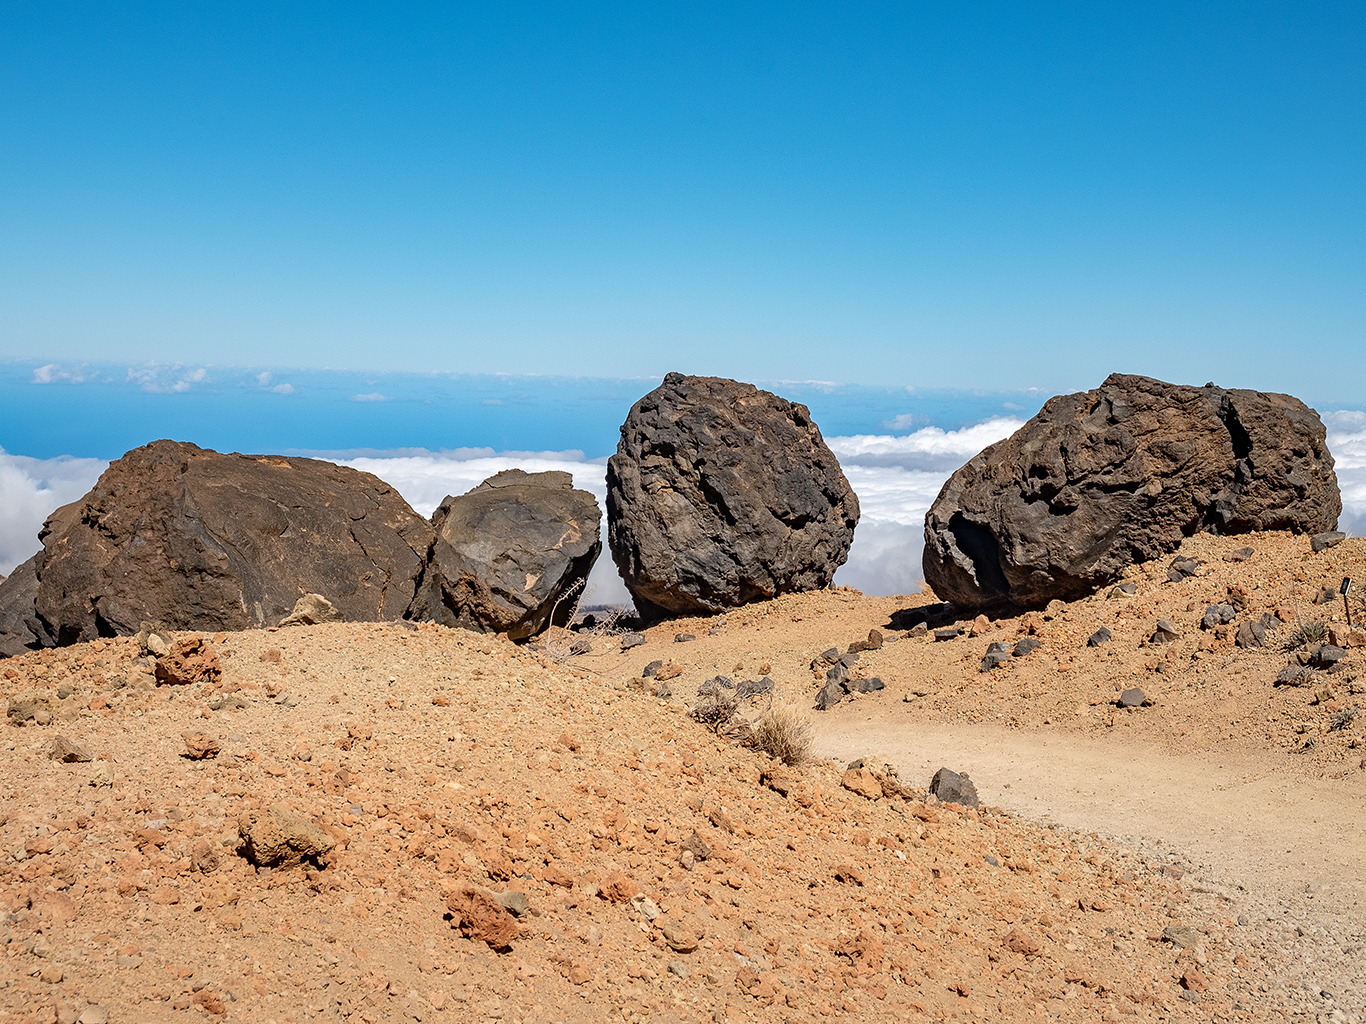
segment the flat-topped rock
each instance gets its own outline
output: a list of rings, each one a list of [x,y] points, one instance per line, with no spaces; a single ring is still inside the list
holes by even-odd
[[[44,645],[63,645],[103,636],[134,635],[143,621],[159,621],[172,630],[239,630],[276,624],[291,611],[301,593],[324,593],[345,620],[401,619],[412,600],[429,544],[430,528],[389,485],[370,474],[315,459],[219,453],[187,443],[161,440],[129,452],[110,466],[85,497],[52,513],[39,536],[44,546],[37,565],[36,615]]]

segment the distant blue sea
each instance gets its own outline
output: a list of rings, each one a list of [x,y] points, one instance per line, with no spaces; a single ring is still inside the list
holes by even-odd
[[[71,365],[67,364],[0,363],[0,446],[10,453],[44,459],[65,455],[111,459],[152,440],[167,437],[223,451],[274,453],[412,449],[490,448],[496,451],[579,451],[592,458],[615,452],[620,425],[633,403],[660,383],[657,379],[430,374],[180,366]],[[951,430],[994,416],[1030,417],[1048,396],[1042,393],[921,390],[906,385],[868,386],[772,380],[752,383],[807,405],[825,435],[904,433],[929,425]]]

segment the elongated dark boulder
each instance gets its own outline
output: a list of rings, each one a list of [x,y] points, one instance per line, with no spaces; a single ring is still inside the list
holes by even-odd
[[[38,590],[36,567],[40,555],[36,555],[15,568],[0,584],[0,658],[13,657],[41,646],[36,631],[35,603]]]
[[[859,516],[858,501],[806,407],[734,380],[673,374],[633,406],[623,426],[617,452],[608,462],[609,545],[620,573],[641,613],[709,613],[776,595],[825,587],[846,559]]]
[[[1342,507],[1332,457],[1325,444],[1325,429],[1316,412],[1289,395],[1175,385],[1139,376],[1112,374],[1097,390],[1055,397],[1014,435],[984,450],[949,478],[925,518],[924,579],[937,595],[962,608],[1012,610],[1043,607],[1051,599],[1074,600],[1115,579],[1126,566],[1171,553],[1184,538],[1199,532],[1234,534],[1266,529],[1316,533],[1333,528]]]
[[[236,630],[276,625],[305,593],[323,593],[347,620],[400,619],[412,601],[430,543],[430,527],[391,487],[372,475],[319,460],[221,453],[163,439],[132,451],[113,463],[85,497],[56,511],[43,526],[36,609],[45,645],[63,645],[102,636],[136,634],[142,621],[158,621],[175,630]]]
[[[434,514],[435,542],[409,617],[480,631],[497,631],[517,640],[536,634],[547,625],[558,601],[560,618],[567,618],[575,601],[569,590],[582,586],[601,550],[599,505],[591,493],[574,489],[570,473],[554,471],[531,474],[515,469],[498,473],[461,497],[447,497]]]

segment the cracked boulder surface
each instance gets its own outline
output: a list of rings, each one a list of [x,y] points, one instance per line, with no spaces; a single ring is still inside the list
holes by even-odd
[[[409,618],[482,632],[506,633],[511,639],[523,639],[543,630],[554,613],[561,624],[567,622],[574,608],[573,594],[581,588],[600,552],[600,509],[592,493],[575,489],[568,472],[553,471],[530,474],[514,468],[495,475],[460,497],[447,497],[432,516],[435,538]]]
[[[1009,611],[1044,607],[1050,600],[1075,600],[1116,579],[1126,567],[1173,552],[1184,538],[1203,532],[1228,535],[1273,529],[1311,534],[1334,529],[1342,506],[1333,463],[1319,414],[1291,396],[1257,391],[1175,385],[1136,375],[1113,374],[1096,390],[1055,397],[1013,436],[990,446],[952,475],[925,517],[924,579],[939,597],[963,608]]]
[[[36,622],[43,645],[64,645],[106,636],[133,636],[143,621],[160,621],[170,629],[237,630],[273,625],[290,612],[301,593],[323,593],[347,620],[401,619],[411,602],[430,545],[431,528],[394,489],[373,475],[319,460],[216,452],[182,442],[159,440],[134,450],[112,463],[87,496],[52,513],[39,536],[44,548],[37,558]]]
[[[617,452],[608,462],[609,545],[620,574],[642,613],[710,614],[756,600],[825,587],[847,557],[859,516],[858,500],[806,407],[734,380],[669,373],[659,387],[635,403],[623,424]]]

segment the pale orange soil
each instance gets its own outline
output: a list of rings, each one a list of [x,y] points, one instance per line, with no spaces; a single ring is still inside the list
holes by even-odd
[[[1200,615],[1235,583],[1248,591],[1248,613],[1342,614],[1308,604],[1313,590],[1363,572],[1360,541],[1311,556],[1305,538],[1193,539],[1182,552],[1207,562],[1197,578],[1167,585],[1164,564],[1134,572],[1135,598],[1089,598],[1051,614],[992,622],[980,637],[897,639],[861,656],[858,669],[888,686],[813,716],[818,751],[839,758],[780,773],[765,755],[707,731],[638,678],[650,660],[676,663],[672,692],[688,700],[711,675],[775,679],[778,700],[808,705],[820,683],[809,664],[823,650],[887,629],[892,612],[930,600],[827,591],[650,628],[646,644],[622,655],[608,636],[565,665],[502,640],[434,626],[342,624],[211,637],[224,669],[220,684],[157,688],[133,639],[109,640],[0,662],[5,698],[51,693],[53,724],[5,729],[0,754],[0,895],[7,909],[0,1021],[217,1019],[251,1021],[895,1020],[953,1016],[995,1020],[1277,1020],[1299,1012],[1354,1019],[1360,975],[1359,855],[1331,837],[1361,826],[1363,719],[1328,733],[1331,714],[1359,703],[1354,650],[1344,670],[1305,690],[1270,686],[1286,655],[1243,651],[1197,627]],[[237,853],[239,814],[279,804],[319,822],[338,842],[322,867],[258,870]],[[507,952],[460,934],[447,919],[446,895],[468,886],[525,892],[531,908]],[[1337,864],[1338,883],[1290,878],[1267,856],[1220,859],[1219,834],[1273,838],[1307,862]],[[927,805],[923,788],[939,763],[970,772],[989,810]],[[861,754],[896,767],[907,793],[871,799],[844,787],[846,761]],[[1043,647],[988,674],[977,671],[986,644],[1032,631]],[[188,729],[217,738],[222,753],[205,761],[182,757]],[[97,760],[68,764],[47,759],[58,734],[87,747]],[[666,917],[700,940],[694,952],[670,949],[661,926]],[[1120,689],[1138,684],[1154,705],[1121,713],[1111,704]],[[1143,646],[1159,615],[1184,633],[1166,647]],[[686,869],[682,847],[695,831],[712,855]],[[1109,646],[1083,646],[1101,623],[1115,632]],[[1248,563],[1221,560],[1244,542],[1258,551]],[[1187,928],[1184,951],[1161,937],[1167,928]],[[1303,905],[1326,894],[1342,905],[1331,911]],[[1331,1001],[1302,985],[1335,985]],[[638,888],[656,907],[623,899]]]

